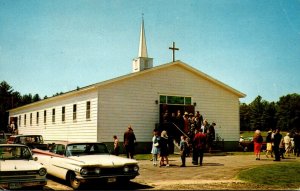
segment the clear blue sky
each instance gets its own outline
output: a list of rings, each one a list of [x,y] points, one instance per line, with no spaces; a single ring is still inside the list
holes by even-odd
[[[154,58],[154,67],[172,61],[172,54],[168,48],[174,40],[180,50],[176,52],[176,59],[180,60],[240,91],[248,95],[241,102],[250,103],[259,95],[267,101],[278,101],[279,97],[292,93],[300,93],[300,0],[150,0],[13,0],[0,0],[0,81],[6,80],[14,89],[22,94],[39,94],[42,98],[46,95],[49,97],[56,93],[69,91],[81,87],[130,73],[132,69],[132,59],[138,56],[139,35],[142,13],[144,14],[146,37],[149,57]]]

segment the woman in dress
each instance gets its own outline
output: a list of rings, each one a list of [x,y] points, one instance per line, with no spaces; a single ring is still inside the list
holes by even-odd
[[[272,131],[269,131],[267,136],[266,139],[266,148],[267,146],[266,151],[266,157],[269,158],[268,154],[269,155],[270,153],[271,157],[273,157],[273,153],[272,144],[273,140],[272,142]]]
[[[166,165],[167,167],[169,166],[168,155],[169,154],[168,147],[168,138],[167,133],[166,131],[162,131],[159,143],[160,147],[160,167],[165,165],[164,162],[165,161],[166,161]]]
[[[264,138],[262,138],[260,130],[256,130],[253,138],[254,146],[254,151],[256,158],[256,160],[260,160],[260,155],[263,139]]]

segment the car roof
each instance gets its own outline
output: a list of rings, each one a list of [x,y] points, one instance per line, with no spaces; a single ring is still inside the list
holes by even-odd
[[[28,134],[26,135],[21,134],[17,135],[13,135],[10,137],[21,137],[34,136],[41,136],[43,135],[35,134]]]
[[[28,147],[28,146],[21,144],[0,144],[0,146],[15,146]]]
[[[86,141],[77,141],[79,142],[74,141],[70,141],[56,140],[45,140],[47,141],[43,141],[49,144],[54,144],[52,143],[57,144],[61,144],[65,145],[74,144],[86,144],[91,143],[89,144],[97,143],[104,144],[103,142],[99,142],[93,141],[94,142],[90,141],[92,142]]]

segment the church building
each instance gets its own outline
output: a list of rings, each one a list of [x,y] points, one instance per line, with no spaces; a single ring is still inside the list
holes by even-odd
[[[179,110],[183,113],[185,112],[194,113],[198,110],[209,123],[214,122],[216,123],[215,129],[217,138],[224,141],[225,150],[235,150],[238,146],[240,125],[239,116],[239,98],[245,97],[245,94],[225,84],[179,60],[163,64],[153,67],[153,58],[148,58],[144,26],[143,20],[141,26],[138,57],[132,61],[132,73],[77,89],[57,96],[52,97],[30,104],[9,110],[9,119],[14,121],[18,126],[19,134],[42,134],[45,140],[90,141],[95,141],[104,142],[111,146],[113,141],[113,136],[117,135],[122,146],[124,132],[127,130],[128,125],[132,125],[137,141],[137,152],[144,153],[150,153],[152,144],[153,131],[161,121],[161,116],[167,109],[169,113]]]

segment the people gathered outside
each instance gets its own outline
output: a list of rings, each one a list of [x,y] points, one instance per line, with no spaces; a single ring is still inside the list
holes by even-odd
[[[280,133],[280,129],[277,128],[275,131],[273,141],[273,146],[275,158],[274,162],[275,161],[280,161],[280,153],[279,146],[282,139],[282,135]]]
[[[261,135],[261,131],[260,130],[256,130],[254,134],[253,140],[254,144],[254,151],[256,158],[256,160],[260,160],[260,154],[262,145],[263,139]]]
[[[206,140],[207,140],[206,136],[202,131],[202,129],[198,129],[200,130],[196,130],[195,136],[193,141],[195,146],[194,147],[196,150],[196,152],[194,152],[195,156],[193,156],[193,163],[194,165],[198,165],[199,162],[200,166],[202,166],[203,162],[203,158],[206,147]]]
[[[282,138],[279,145],[279,149],[280,157],[283,159],[285,159],[285,147],[284,138]]]
[[[299,157],[300,153],[300,136],[299,131],[298,129],[295,133],[293,141],[294,141],[294,155],[298,157]]]
[[[158,160],[158,158],[160,154],[160,146],[159,144],[160,140],[159,131],[156,129],[154,129],[153,133],[152,144],[152,148],[151,152],[153,159],[152,157],[153,161],[153,165],[156,166],[157,166]]]
[[[292,145],[290,135],[288,132],[285,137],[282,139],[284,139],[285,151],[285,156],[289,156],[289,155],[291,151]]]
[[[180,154],[182,163],[180,167],[185,167],[186,165],[186,157],[188,149],[188,145],[186,139],[187,138],[183,135],[181,136],[180,147]]]
[[[209,125],[207,119],[205,119],[202,124],[201,127],[201,128],[204,134],[205,133],[206,134],[209,127]]]
[[[115,135],[113,136],[114,144],[114,155],[118,156],[119,155],[119,151],[120,149],[118,137]]]
[[[273,147],[272,149],[273,145],[272,136],[272,131],[268,131],[268,133],[266,139],[266,157],[269,158],[269,154],[272,158],[273,156]]]
[[[215,129],[216,123],[213,122],[209,127],[206,134],[207,138],[207,144],[208,152],[210,152],[211,154],[212,150],[213,142],[215,139]]]
[[[160,168],[162,166],[167,166],[168,168],[169,164],[168,155],[169,155],[168,144],[168,138],[167,133],[166,131],[162,131],[161,133],[160,142],[159,140],[160,150],[160,166],[159,164]],[[166,164],[163,163],[166,161]]]
[[[135,135],[131,126],[132,125],[129,125],[126,132],[124,134],[124,146],[127,158],[131,158],[132,159],[134,158],[134,154],[136,139]]]

